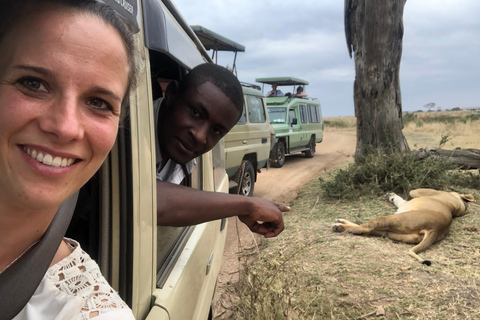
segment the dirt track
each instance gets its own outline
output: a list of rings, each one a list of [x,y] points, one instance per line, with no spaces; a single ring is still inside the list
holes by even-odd
[[[343,133],[337,132],[324,132],[324,142],[317,144],[315,156],[311,159],[306,159],[303,154],[287,156],[283,168],[271,168],[267,171],[263,169],[259,175],[254,188],[254,197],[263,197],[284,204],[289,204],[297,195],[298,190],[308,181],[317,177],[319,173],[323,172],[352,161],[356,142],[355,135],[350,132]],[[229,299],[224,299],[225,287],[237,281],[239,264],[237,254],[242,248],[249,249],[255,246],[260,239],[258,235],[253,235],[237,218],[229,218],[227,237],[215,299],[214,319],[229,319],[228,304]]]

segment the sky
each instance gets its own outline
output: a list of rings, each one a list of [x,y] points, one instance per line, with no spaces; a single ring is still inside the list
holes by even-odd
[[[323,117],[354,116],[353,87],[355,73],[354,60],[349,57],[344,31],[344,0],[305,0],[301,1],[267,0],[172,0],[179,11],[189,25],[200,25],[246,47],[245,52],[238,53],[236,63],[238,77],[242,82],[256,83],[255,78],[282,76],[290,76],[310,81],[305,92],[321,101]],[[400,80],[403,111],[428,110],[424,106],[428,103],[435,103],[434,110],[446,110],[454,107],[467,108],[480,107],[480,33],[480,0],[407,0],[404,10],[404,27],[403,50],[400,71]],[[234,54],[230,52],[219,52],[218,64],[232,67]],[[285,92],[292,88],[281,89]],[[271,88],[266,85],[265,91]]]

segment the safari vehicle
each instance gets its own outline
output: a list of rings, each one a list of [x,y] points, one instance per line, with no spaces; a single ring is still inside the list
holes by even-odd
[[[266,100],[270,122],[274,129],[276,137],[275,144],[270,154],[271,165],[275,167],[282,167],[285,161],[285,155],[303,152],[307,158],[312,158],[316,150],[316,143],[323,142],[323,132],[324,126],[322,118],[321,107],[320,102],[315,99],[304,97],[298,97],[291,93],[287,92],[285,96],[277,97],[267,97]],[[286,86],[292,86],[295,93],[295,87],[308,85],[309,81],[291,77],[271,77],[269,78],[256,78],[257,82],[270,85],[275,84],[279,87]]]
[[[226,170],[230,180],[230,189],[231,193],[238,193],[247,196],[252,196],[254,189],[254,184],[257,179],[257,174],[263,166],[269,168],[269,155],[272,148],[271,142],[274,137],[273,128],[269,125],[268,113],[263,94],[258,86],[242,83],[242,87],[245,101],[244,106],[244,111],[238,122],[225,137],[226,165]]]
[[[244,112],[238,122],[224,138],[225,143],[226,161],[226,171],[230,180],[229,187],[231,193],[240,194],[246,196],[252,196],[254,189],[254,185],[257,179],[257,173],[262,168],[269,167],[269,157],[273,144],[271,143],[274,138],[274,132],[269,123],[268,114],[263,93],[258,85],[245,83],[241,83],[244,96]],[[226,51],[235,52],[232,68],[232,72],[236,73],[236,58],[237,52],[245,52],[245,47],[214,32],[202,26],[194,25],[192,28],[206,49],[213,51],[212,58],[218,57],[218,51]]]
[[[226,235],[226,220],[219,220],[185,228],[157,227],[156,208],[156,179],[155,138],[153,100],[162,96],[162,90],[155,78],[161,78],[165,81],[180,80],[191,69],[200,63],[213,62],[195,35],[169,0],[103,0],[127,20],[136,33],[137,52],[136,57],[139,73],[138,84],[129,97],[129,108],[124,123],[120,126],[116,144],[98,173],[82,188],[74,217],[67,236],[79,240],[83,249],[97,261],[106,279],[132,309],[136,319],[160,320],[175,319],[207,319],[211,310],[211,304],[219,271]],[[191,187],[211,191],[228,192],[229,184],[224,165],[225,156],[223,143],[219,143],[212,151],[198,158],[194,171],[191,176]]]

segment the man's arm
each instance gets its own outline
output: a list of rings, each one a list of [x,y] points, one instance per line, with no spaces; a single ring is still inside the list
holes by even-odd
[[[250,198],[244,196],[198,190],[157,180],[157,224],[165,226],[186,226],[193,225],[205,222],[234,216],[238,216],[240,220],[248,226],[251,231],[261,234],[267,238],[276,236],[283,231],[284,227],[282,212],[290,211],[289,207],[275,203],[269,200],[261,198]]]

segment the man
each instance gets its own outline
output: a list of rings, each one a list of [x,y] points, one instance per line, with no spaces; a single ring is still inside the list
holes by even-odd
[[[275,83],[273,84],[272,85],[272,89],[267,95],[267,97],[271,97],[284,96],[284,94],[281,90],[277,90],[277,84]]]
[[[296,91],[295,97],[307,97],[308,95],[303,93],[304,90],[303,87],[299,86]]]
[[[237,122],[243,111],[243,93],[237,78],[229,71],[223,67],[208,63],[197,66],[180,83],[172,82],[168,85],[163,101],[155,101],[156,108],[160,106],[158,122],[157,185],[157,217],[158,225],[171,226],[187,226],[228,217],[236,216],[253,231],[267,237],[277,236],[284,228],[282,213],[290,210],[290,208],[262,198],[250,198],[238,195],[202,191],[178,185],[193,171],[195,158],[211,150],[217,143]]]

